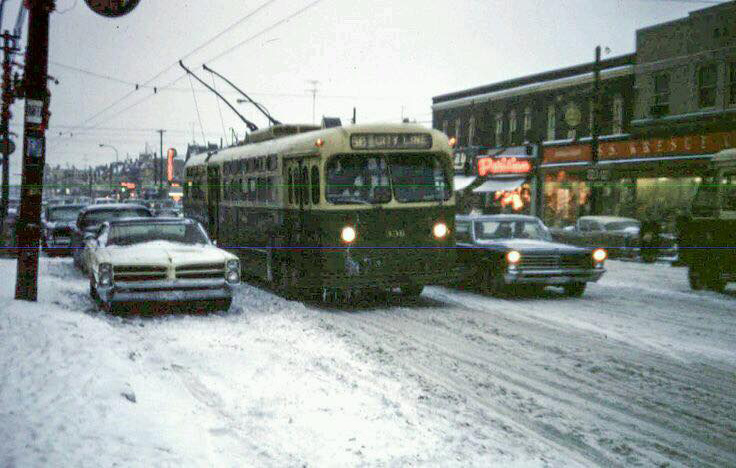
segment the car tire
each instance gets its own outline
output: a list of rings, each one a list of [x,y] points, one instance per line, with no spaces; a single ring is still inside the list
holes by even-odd
[[[563,287],[565,294],[570,297],[580,297],[584,294],[587,284],[588,283],[583,283],[578,282],[565,285]]]
[[[424,285],[411,284],[409,285],[402,285],[400,288],[401,295],[405,297],[409,297],[414,298],[418,297],[423,293]]]
[[[481,278],[481,290],[485,293],[496,296],[503,295],[508,290],[508,286],[506,285],[500,272],[495,272],[490,268],[486,268],[480,276]]]
[[[688,277],[690,288],[693,290],[700,290],[704,289],[705,285],[703,274],[701,268],[697,268],[691,265],[688,269]]]

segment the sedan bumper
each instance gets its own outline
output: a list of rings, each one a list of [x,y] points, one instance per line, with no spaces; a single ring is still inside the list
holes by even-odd
[[[175,280],[128,282],[120,282],[108,287],[98,287],[97,291],[101,300],[106,303],[149,302],[188,302],[213,301],[231,299],[233,294],[233,284],[228,283],[223,279],[209,279],[207,280]]]
[[[594,269],[563,269],[531,270],[509,270],[503,276],[505,283],[510,285],[519,284],[563,285],[573,283],[590,282],[594,282],[598,281],[605,271],[604,267]]]

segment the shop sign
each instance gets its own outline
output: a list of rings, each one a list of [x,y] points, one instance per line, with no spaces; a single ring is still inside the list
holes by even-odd
[[[652,158],[666,156],[712,154],[722,150],[736,146],[736,132],[721,132],[712,134],[680,136],[667,138],[656,138],[607,142],[600,142],[599,147],[599,160],[621,160],[639,158]],[[544,163],[559,163],[592,161],[590,144],[578,144],[565,146],[544,148]]]
[[[487,157],[483,158],[478,158],[477,162],[478,166],[478,175],[482,177],[489,174],[493,175],[502,174],[525,174],[531,171],[531,164],[529,160],[523,159],[518,159],[515,157],[508,157],[498,158]]]

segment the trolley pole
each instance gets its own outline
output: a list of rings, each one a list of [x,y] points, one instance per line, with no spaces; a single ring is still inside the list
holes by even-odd
[[[18,256],[15,298],[20,300],[37,301],[40,222],[44,166],[45,162],[45,130],[48,120],[49,93],[47,87],[48,46],[49,36],[49,16],[55,5],[54,0],[25,0],[29,12],[28,27],[28,40],[25,61],[25,73],[23,86],[25,101],[22,180],[20,214],[17,226]]]
[[[160,129],[156,131],[160,134],[160,152],[159,169],[158,174],[159,172],[159,195],[163,189],[164,172],[164,167],[163,144],[163,134],[166,130]]]

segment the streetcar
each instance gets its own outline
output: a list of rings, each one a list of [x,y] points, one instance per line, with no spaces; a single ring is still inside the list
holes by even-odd
[[[220,246],[236,254],[241,260],[243,274],[262,279],[288,297],[316,298],[368,289],[398,289],[405,296],[419,296],[425,285],[450,283],[456,278],[454,226],[455,204],[452,183],[451,149],[446,134],[413,124],[375,124],[323,128],[310,126],[278,125],[251,133],[246,144],[191,156],[185,166],[184,207],[185,215],[201,222]]]

